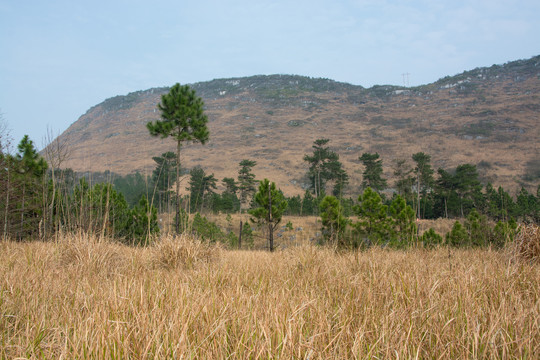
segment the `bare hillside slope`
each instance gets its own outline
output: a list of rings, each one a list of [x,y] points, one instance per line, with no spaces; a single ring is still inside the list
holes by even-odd
[[[254,170],[258,178],[268,177],[274,181],[288,194],[301,193],[306,183],[305,174],[307,167],[302,159],[317,138],[329,138],[332,149],[338,153],[351,177],[350,192],[355,194],[360,183],[362,168],[357,158],[364,152],[380,152],[387,177],[391,178],[393,161],[400,158],[410,159],[412,153],[422,151],[431,155],[434,167],[452,168],[463,163],[477,164],[483,180],[512,189],[519,183],[535,188],[539,180],[540,55],[533,58],[469,71],[419,87],[374,86],[370,89],[330,80],[288,75],[277,75],[215,80],[191,85],[204,100],[209,121],[210,140],[205,146],[189,144],[183,148],[182,158],[183,166],[189,168],[199,165],[218,178],[236,176],[239,162],[245,158],[256,160],[258,164]],[[159,118],[157,103],[168,88],[154,88],[108,99],[90,109],[62,134],[60,140],[68,142],[72,150],[71,159],[63,165],[78,171],[111,171],[124,174],[136,171],[150,172],[154,165],[152,157],[174,149],[174,140],[151,138],[144,124]]]

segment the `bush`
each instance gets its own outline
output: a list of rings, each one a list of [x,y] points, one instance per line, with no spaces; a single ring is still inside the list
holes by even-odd
[[[469,235],[466,230],[460,222],[456,221],[453,226],[450,232],[446,233],[445,239],[447,244],[453,246],[461,246],[469,244]]]
[[[433,228],[430,228],[422,235],[421,239],[423,246],[427,248],[431,248],[441,244],[443,240],[442,236],[437,233]]]
[[[338,199],[333,196],[325,196],[319,206],[321,221],[323,227],[322,231],[325,241],[332,243],[340,247],[345,247],[349,245],[347,240],[343,236],[345,230],[348,224],[348,219],[342,215],[343,211],[342,207]]]
[[[246,223],[242,228],[242,244],[245,244],[246,247],[250,249],[253,248],[254,244],[254,236],[252,228],[250,227],[248,223]]]
[[[498,221],[491,233],[490,243],[494,246],[498,248],[502,248],[506,244],[512,242],[515,234],[516,226],[515,222],[506,222]]]
[[[230,243],[230,236],[224,232],[214,223],[210,221],[205,217],[202,216],[198,213],[196,213],[192,225],[192,229],[193,233],[197,234],[202,240],[208,241],[212,243],[217,242],[226,243]]]
[[[491,230],[487,222],[487,217],[479,214],[476,209],[472,209],[467,218],[465,222],[465,226],[468,230],[470,243],[475,246],[486,246],[489,241],[489,237]]]
[[[291,221],[288,221],[285,227],[286,230],[291,231],[293,230],[293,225]]]

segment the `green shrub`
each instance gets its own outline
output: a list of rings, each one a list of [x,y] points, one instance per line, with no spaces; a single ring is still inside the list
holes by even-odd
[[[196,213],[193,220],[192,227],[192,231],[199,236],[201,240],[207,241],[211,243],[219,242],[229,244],[231,241],[230,236],[224,232],[214,223],[210,221],[205,217],[202,216],[198,213]]]
[[[427,248],[431,248],[441,244],[443,240],[442,236],[437,233],[433,228],[431,228],[425,232],[424,233],[421,238],[421,239],[423,246]]]
[[[285,227],[286,230],[291,231],[293,230],[293,225],[291,221],[288,221]]]
[[[245,244],[245,247],[249,248],[249,249],[253,248],[254,242],[254,236],[252,228],[247,223],[243,225],[242,232],[242,244]]]
[[[469,235],[467,231],[459,221],[456,221],[453,226],[450,232],[446,233],[445,239],[447,244],[453,246],[463,246],[469,244]]]
[[[473,208],[467,217],[465,222],[465,226],[469,234],[470,244],[474,246],[486,246],[489,241],[489,237],[491,230],[487,221],[487,216],[481,215]]]
[[[498,221],[490,235],[490,243],[494,246],[498,248],[502,248],[506,244],[512,242],[515,235],[517,226],[515,221],[506,222]]]

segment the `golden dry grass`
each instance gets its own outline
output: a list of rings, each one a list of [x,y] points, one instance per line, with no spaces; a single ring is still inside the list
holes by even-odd
[[[208,246],[186,238],[165,238],[148,248],[132,248],[82,236],[71,236],[54,243],[19,243],[3,241],[0,245],[0,358],[49,358],[78,359],[123,358],[138,359],[161,358],[284,358],[320,359],[371,358],[534,358],[540,353],[540,267],[534,263],[513,261],[509,253],[486,250],[426,250],[393,251],[376,249],[359,253],[336,253],[328,249],[304,246],[271,253],[256,251],[229,251]]]
[[[522,259],[533,261],[540,262],[540,229],[538,225],[532,224],[527,224],[529,225],[522,224],[518,229],[514,242],[513,247],[513,251],[516,257]]]

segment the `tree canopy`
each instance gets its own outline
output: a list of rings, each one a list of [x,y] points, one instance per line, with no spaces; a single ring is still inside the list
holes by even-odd
[[[240,168],[238,172],[238,187],[239,195],[241,203],[246,203],[255,192],[256,188],[255,184],[256,184],[255,176],[252,172],[253,167],[257,165],[256,161],[245,159],[239,163]]]
[[[339,155],[326,146],[330,140],[328,139],[316,139],[312,148],[314,149],[312,155],[306,154],[303,159],[309,164],[308,175],[311,185],[316,197],[321,196],[326,193],[326,185],[328,181],[335,180],[333,192],[335,196],[341,196],[343,189],[348,184],[348,176],[339,160]]]
[[[358,159],[363,163],[364,167],[362,186],[364,189],[369,187],[374,190],[379,191],[384,190],[387,186],[387,182],[382,176],[383,173],[382,162],[378,153],[364,153]]]

